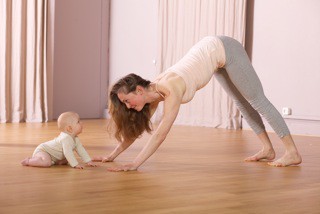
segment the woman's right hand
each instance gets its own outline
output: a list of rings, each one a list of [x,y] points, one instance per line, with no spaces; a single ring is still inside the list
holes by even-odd
[[[92,158],[92,161],[95,162],[102,162],[103,163],[108,162],[112,162],[113,160],[114,159],[110,156],[96,156]]]
[[[105,163],[106,162],[112,162],[113,161],[113,157],[112,159],[109,155],[108,157],[104,157],[101,162]]]

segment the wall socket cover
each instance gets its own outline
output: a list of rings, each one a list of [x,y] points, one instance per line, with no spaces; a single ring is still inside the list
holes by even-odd
[[[292,113],[291,108],[287,107],[283,107],[282,110],[282,114],[285,115],[291,115]]]

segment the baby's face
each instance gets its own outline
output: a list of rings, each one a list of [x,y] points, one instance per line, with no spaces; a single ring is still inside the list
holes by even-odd
[[[74,119],[71,125],[72,127],[73,133],[71,133],[75,136],[79,135],[82,131],[83,127],[79,117],[78,114]]]

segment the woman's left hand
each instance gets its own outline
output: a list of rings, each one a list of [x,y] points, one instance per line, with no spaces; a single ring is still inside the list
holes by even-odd
[[[137,167],[133,165],[135,164],[125,164],[127,165],[123,165],[109,168],[107,170],[111,172],[115,172],[126,171],[133,171],[137,170]]]

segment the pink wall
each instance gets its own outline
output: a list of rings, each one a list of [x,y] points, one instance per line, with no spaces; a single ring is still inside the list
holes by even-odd
[[[57,118],[61,112],[71,110],[78,112],[82,118],[99,118],[103,117],[103,112],[106,107],[109,78],[111,84],[117,79],[130,72],[135,72],[149,79],[154,79],[156,70],[153,61],[156,57],[156,50],[157,42],[156,38],[157,22],[157,0],[120,0],[112,1],[110,10],[111,14],[109,19],[109,0],[55,0],[55,39],[54,62],[53,111],[54,118]],[[110,21],[110,41],[109,39],[109,20]],[[110,76],[107,75],[110,68]]]
[[[55,19],[54,48],[54,71],[53,94],[53,117],[57,118],[60,113],[71,110],[78,112],[81,118],[102,118],[103,110],[106,106],[107,70],[108,56],[107,58],[108,44],[108,20],[109,7],[108,0],[55,0]]]
[[[157,39],[157,24],[158,4],[157,0],[116,0],[111,2],[110,43],[110,64],[109,68],[110,72],[110,83],[114,82],[121,77],[132,72],[142,76],[145,78],[152,80],[156,77],[156,68],[152,61],[156,59]]]
[[[248,43],[252,39],[252,55],[252,62],[264,86],[265,94],[281,113],[282,107],[290,107],[292,110],[292,115],[286,116],[286,120],[292,133],[297,134],[320,135],[320,101],[318,93],[320,92],[320,63],[319,56],[320,44],[319,40],[320,36],[320,1],[314,0],[303,1],[299,0],[270,0],[266,1],[248,1],[249,5],[254,2],[253,20],[248,23],[252,23],[247,33]],[[246,124],[245,128],[249,128]]]

